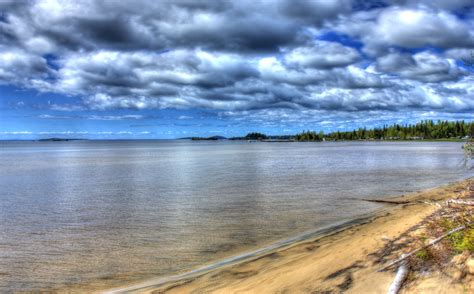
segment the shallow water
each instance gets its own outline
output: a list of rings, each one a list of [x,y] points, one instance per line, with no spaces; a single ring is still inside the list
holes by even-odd
[[[382,198],[437,186],[472,176],[474,172],[464,169],[461,143],[399,142],[252,143],[242,142],[139,141],[75,141],[71,142],[0,142],[0,292],[58,289],[69,287],[85,290],[113,287],[153,277],[170,275],[284,239],[375,211],[381,205],[357,200],[361,198]]]

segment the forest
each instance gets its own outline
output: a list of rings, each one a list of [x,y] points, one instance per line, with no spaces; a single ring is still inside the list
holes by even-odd
[[[295,135],[294,139],[298,141],[313,141],[332,140],[424,140],[447,139],[460,139],[469,136],[472,138],[474,134],[474,122],[456,121],[441,121],[426,120],[413,124],[400,124],[384,125],[383,127],[370,129],[365,128],[361,128],[351,131],[339,131],[326,134],[322,132],[304,131]]]

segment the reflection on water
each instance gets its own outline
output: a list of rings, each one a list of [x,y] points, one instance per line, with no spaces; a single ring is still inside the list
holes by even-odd
[[[138,280],[175,273],[305,232],[373,211],[380,205],[354,200],[354,198],[385,197],[430,187],[465,178],[473,174],[463,169],[461,143],[258,143],[236,142],[138,141],[77,141],[73,142],[1,142],[0,158],[0,292],[21,290],[58,289],[66,286],[85,290],[97,287],[111,287]]]

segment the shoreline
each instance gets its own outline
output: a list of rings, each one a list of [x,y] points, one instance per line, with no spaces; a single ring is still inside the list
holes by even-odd
[[[239,291],[272,292],[285,290],[296,291],[326,291],[331,288],[342,290],[341,285],[350,290],[356,287],[357,291],[369,291],[374,289],[369,284],[354,281],[355,273],[369,270],[376,271],[374,265],[366,264],[363,257],[384,245],[384,239],[390,239],[416,224],[435,210],[434,206],[426,204],[426,201],[438,201],[454,197],[460,190],[473,182],[474,178],[469,178],[441,186],[386,199],[400,204],[389,204],[373,213],[291,238],[283,240],[253,251],[235,256],[180,274],[148,280],[143,282],[102,291],[100,293],[176,293],[197,291],[202,292],[230,293]],[[393,277],[392,272],[371,273],[376,278],[372,282],[385,286]],[[329,278],[334,274],[343,271],[355,272],[351,275],[351,281],[341,281],[337,278]],[[348,247],[345,258],[336,256],[344,253],[343,247]],[[368,235],[379,235],[378,238],[369,238]],[[383,292],[388,288],[378,288]],[[361,247],[351,246],[358,243]]]
[[[382,208],[375,212],[360,216],[354,219],[330,225],[317,230],[308,232],[292,237],[274,242],[269,245],[247,252],[216,261],[198,268],[190,270],[177,274],[148,280],[140,283],[135,283],[130,286],[115,288],[99,292],[100,293],[140,293],[149,288],[159,287],[171,283],[180,282],[184,280],[197,278],[213,271],[229,267],[235,266],[241,263],[250,262],[254,261],[278,251],[291,247],[296,246],[309,240],[317,240],[337,234],[353,227],[363,225],[370,222],[374,219],[383,216],[388,208]]]

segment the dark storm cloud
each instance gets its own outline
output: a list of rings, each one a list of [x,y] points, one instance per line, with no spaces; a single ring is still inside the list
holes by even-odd
[[[121,3],[114,1],[80,1],[76,2],[58,1],[20,2],[24,5],[16,4],[4,5],[3,9],[9,22],[2,24],[3,29],[10,32],[4,36],[17,37],[20,43],[26,37],[13,27],[19,17],[31,35],[41,35],[57,46],[76,50],[80,49],[93,50],[98,48],[138,50],[147,49],[159,50],[179,47],[184,48],[197,46],[211,50],[274,51],[281,46],[290,45],[300,39],[306,24],[321,24],[324,20],[333,18],[342,13],[348,12],[349,1],[338,0],[336,1],[301,1],[297,3],[290,1],[238,1],[234,2],[214,1],[203,2],[191,1],[129,1]]]
[[[416,1],[360,1],[338,0],[292,1],[288,0],[268,1],[59,1],[1,1],[0,6],[0,83],[81,97],[77,105],[55,105],[57,110],[76,109],[93,109],[206,108],[243,114],[268,111],[266,118],[273,114],[282,117],[280,110],[291,112],[319,111],[351,113],[373,111],[393,112],[414,110],[459,113],[474,111],[472,73],[466,66],[474,46],[473,1],[454,0]],[[325,41],[317,39],[325,32],[334,32],[333,36],[346,36],[355,42],[349,43],[338,37]]]
[[[307,23],[315,25],[320,25],[323,20],[334,18],[341,14],[350,12],[351,8],[351,0],[329,1],[320,1],[294,0],[292,1],[280,1],[278,6],[280,13],[293,18],[303,23]]]
[[[466,9],[474,6],[473,2],[470,0],[393,0],[389,2],[391,2],[394,4],[400,5],[415,6],[424,5],[442,9],[451,10]]]

